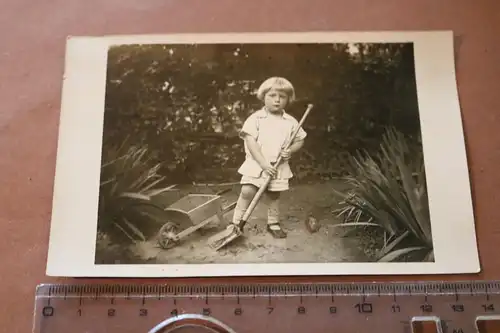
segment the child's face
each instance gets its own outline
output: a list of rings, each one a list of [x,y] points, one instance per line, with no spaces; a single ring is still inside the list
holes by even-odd
[[[264,101],[265,105],[266,108],[271,112],[276,112],[280,111],[284,109],[288,101],[288,97],[286,93],[282,91],[273,88],[268,91],[265,95]]]

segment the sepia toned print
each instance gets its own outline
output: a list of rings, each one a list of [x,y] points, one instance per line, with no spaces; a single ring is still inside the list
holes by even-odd
[[[69,43],[63,114],[76,126],[95,126],[92,137],[70,142],[69,121],[61,123],[61,149],[58,156],[58,177],[67,177],[76,172],[68,159],[81,149],[95,149],[77,169],[88,182],[77,197],[55,200],[51,236],[55,243],[48,258],[54,273],[129,276],[251,275],[284,274],[345,274],[440,273],[477,270],[477,253],[454,73],[440,67],[442,63],[453,69],[452,35],[438,32],[424,34],[318,34],[316,41],[299,34],[263,34],[231,36],[223,35],[77,38]],[[85,247],[91,251],[78,250],[87,263],[64,268],[57,263],[62,255],[54,252],[70,245],[62,237],[68,225],[86,229]],[[60,220],[70,201],[80,200],[81,209],[95,208],[91,221],[74,216],[70,222]],[[447,229],[455,227],[462,245],[454,247],[445,241]],[[460,251],[466,260],[450,262],[448,250]],[[456,172],[452,178],[443,179],[448,163]],[[448,187],[460,188],[461,196],[449,197]],[[79,101],[88,106],[86,115],[75,106]],[[55,197],[68,186],[59,182]],[[87,57],[77,53],[87,45]],[[436,86],[449,93],[436,94]],[[440,48],[439,58],[429,56]],[[460,218],[449,219],[461,210]],[[461,208],[452,202],[459,199]]]

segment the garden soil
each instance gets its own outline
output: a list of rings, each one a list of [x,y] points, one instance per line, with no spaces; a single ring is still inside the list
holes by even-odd
[[[333,189],[341,190],[344,185],[334,181],[329,181],[319,184],[307,184],[295,185],[288,191],[282,195],[281,204],[282,225],[288,236],[284,239],[274,239],[266,230],[266,223],[267,207],[265,201],[261,201],[256,207],[247,224],[244,235],[223,249],[216,251],[209,246],[208,242],[209,238],[224,229],[225,225],[216,224],[207,226],[184,239],[176,247],[166,250],[159,248],[155,241],[150,241],[137,243],[129,248],[138,261],[150,264],[191,264],[214,263],[316,263],[339,262],[358,262],[369,261],[364,252],[359,239],[355,237],[344,237],[345,229],[335,227],[340,221],[333,211],[338,207],[334,196]],[[310,212],[320,222],[320,229],[314,233],[310,233],[307,229],[304,222]],[[239,187],[237,185],[232,193],[224,195],[228,203],[237,199]],[[231,211],[225,217],[229,222],[232,216]]]

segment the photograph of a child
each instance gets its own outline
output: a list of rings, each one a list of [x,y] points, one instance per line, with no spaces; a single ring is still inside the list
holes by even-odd
[[[235,275],[274,274],[363,273],[424,273],[469,270],[476,266],[474,229],[462,133],[458,103],[453,72],[453,53],[448,34],[382,35],[318,35],[316,42],[311,36],[254,34],[246,41],[241,37],[180,36],[77,38],[68,43],[65,106],[75,115],[60,118],[75,125],[61,124],[59,166],[56,182],[51,252],[53,273],[64,271],[60,249],[70,247],[64,234],[77,229],[82,240],[77,250],[87,268],[72,266],[71,274],[165,276]],[[452,225],[460,241],[455,247],[445,240]],[[80,222],[66,222],[77,208]],[[465,261],[452,261],[463,248]],[[462,195],[449,202],[451,189]],[[63,183],[72,174],[72,189]],[[80,193],[76,199],[63,193]],[[455,216],[446,222],[444,216]]]
[[[412,43],[366,43],[290,44],[121,45],[109,49],[102,169],[98,229],[119,249],[114,256],[107,254],[110,248],[97,243],[96,264],[138,262],[157,263],[260,262],[377,261],[395,250],[412,249],[392,259],[402,261],[433,261],[433,244],[426,192],[426,183],[420,132],[413,50]],[[174,235],[217,213],[213,211],[188,223],[168,213],[158,213],[184,197],[193,193],[212,194],[231,188],[220,196],[234,204],[234,210],[226,212],[223,223],[212,223],[175,242]],[[161,208],[140,219],[140,207],[130,216],[123,209],[112,207],[111,187],[145,195],[144,189],[156,191],[149,199]],[[267,176],[272,178],[250,214],[242,238],[210,255],[211,239],[223,228],[237,227]],[[114,141],[127,149],[145,149],[137,161],[116,171],[107,155],[115,148]],[[163,232],[169,246],[158,246],[157,233],[167,221],[170,225]],[[315,104],[302,125],[298,125],[309,103]],[[318,232],[309,232],[306,219],[314,219]],[[152,177],[151,164],[162,180]],[[128,187],[140,181],[143,187],[135,189]],[[115,203],[129,206],[132,199]],[[124,157],[113,154],[115,162]],[[281,154],[282,163],[275,165]]]
[[[286,234],[280,226],[279,205],[280,192],[289,190],[289,180],[293,175],[288,161],[294,153],[298,152],[303,145],[306,133],[295,118],[284,111],[286,106],[293,102],[295,97],[293,85],[284,78],[274,77],[266,80],[259,88],[257,92],[257,98],[263,102],[263,108],[250,115],[245,121],[240,132],[245,144],[245,160],[237,172],[242,175],[241,182],[241,191],[233,215],[232,222],[238,227],[243,216],[260,187],[264,185],[266,177],[271,177],[266,193],[269,199],[269,204],[267,216],[267,229],[274,238],[285,238]],[[280,154],[284,162],[277,165],[277,161]],[[297,134],[292,139],[292,135],[296,130]]]

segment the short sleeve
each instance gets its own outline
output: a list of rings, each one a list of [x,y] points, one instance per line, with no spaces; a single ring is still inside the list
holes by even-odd
[[[258,135],[257,118],[256,120],[255,114],[252,114],[251,116],[247,118],[239,132],[239,138],[243,138],[248,135],[256,139],[257,139]]]

